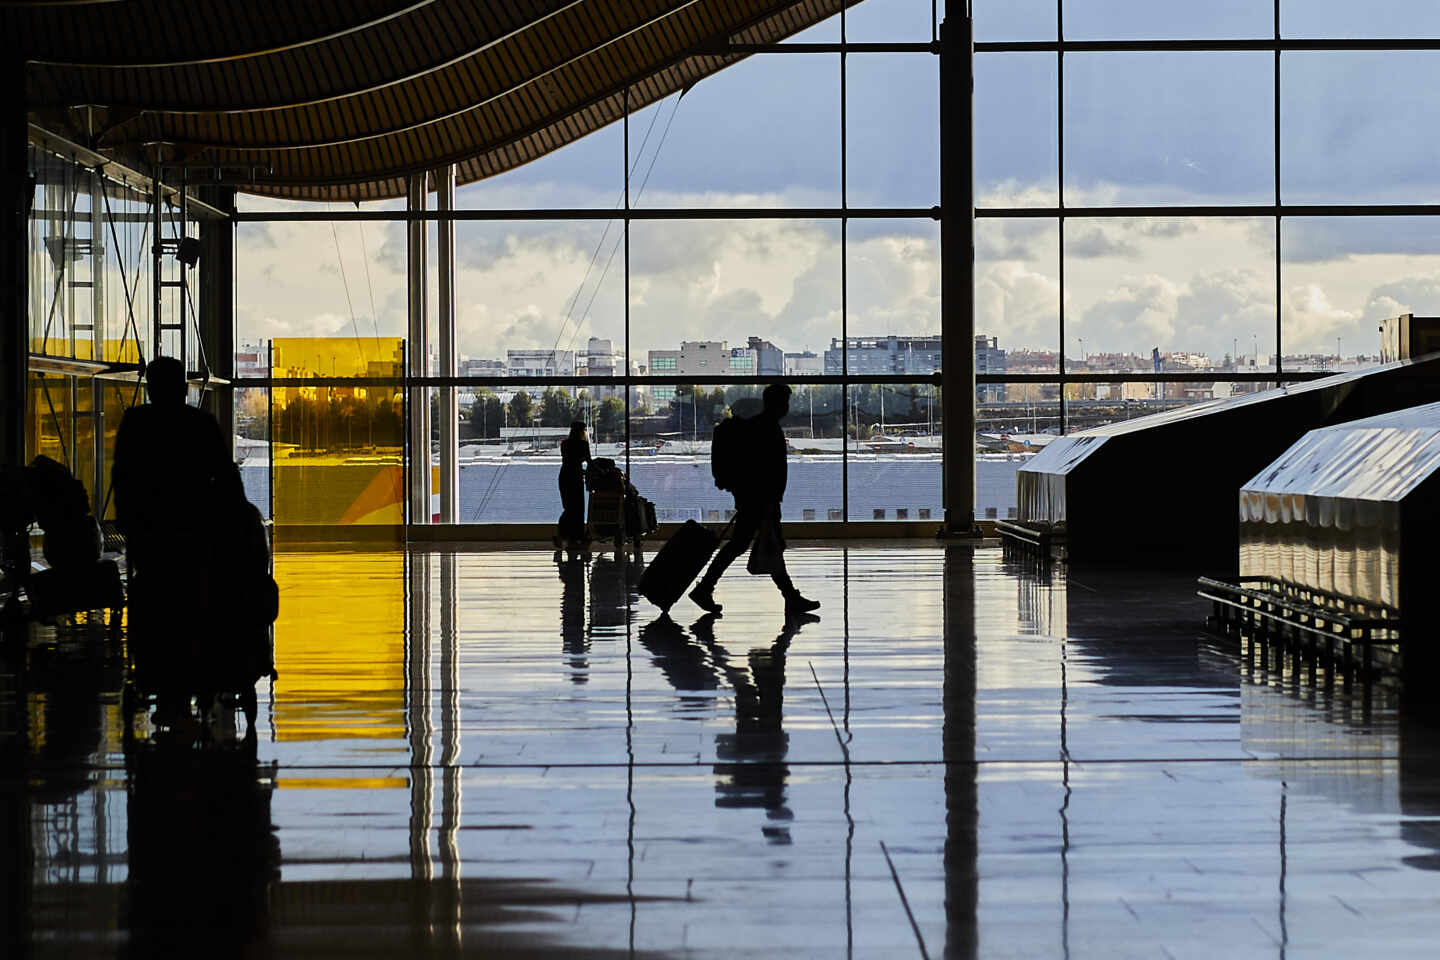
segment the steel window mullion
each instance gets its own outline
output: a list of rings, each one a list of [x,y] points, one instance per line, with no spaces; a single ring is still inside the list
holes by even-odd
[[[1440,39],[1323,39],[1273,38],[1262,39],[1140,40],[989,41],[975,43],[976,54],[1044,52],[1267,52],[1274,50],[1308,52],[1440,51]]]
[[[619,209],[535,210],[458,210],[449,215],[428,211],[411,214],[404,211],[293,211],[235,214],[235,223],[312,222],[507,221],[746,220],[941,219],[940,206],[925,208],[883,208],[843,207],[758,209],[754,208],[696,208],[634,209],[628,215]],[[1440,216],[1439,204],[1238,204],[1234,205],[1163,205],[1088,207],[1064,207],[1066,218],[1210,217],[1273,217],[1278,213],[1284,217]],[[1017,207],[976,207],[977,218],[1056,218],[1062,214],[1059,206]]]
[[[850,531],[850,385],[850,270],[850,218],[842,216],[840,220],[840,527]],[[845,84],[847,37],[845,33],[845,4],[840,5],[840,208],[843,213],[850,200],[850,172],[848,146],[847,90]],[[782,350],[780,368],[785,368]]]
[[[631,411],[632,407],[631,350],[631,316],[630,293],[631,268],[630,233],[631,216],[630,179],[631,162],[629,142],[629,129],[630,119],[629,100],[630,86],[625,88],[622,146],[623,158],[624,220],[622,230],[624,248],[623,267],[623,286],[624,368],[623,372],[625,403],[624,401],[625,472],[628,477],[631,467]]]
[[[732,207],[619,209],[611,208],[537,209],[459,209],[447,212],[434,210],[414,211],[398,210],[372,211],[358,210],[342,211],[305,210],[237,212],[233,220],[238,223],[289,222],[340,222],[483,221],[673,220],[836,219],[843,217],[855,219],[940,219],[940,207],[860,207],[764,208]]]
[[[722,43],[711,48],[715,55],[785,54],[850,53],[872,54],[901,53],[939,55],[940,49],[938,40],[927,42],[847,42],[842,25],[842,40],[838,42]],[[844,19],[844,7],[840,13]]]
[[[1273,24],[1275,45],[1273,72],[1273,127],[1275,222],[1274,268],[1275,284],[1275,374],[1280,375],[1283,365],[1283,297],[1281,251],[1282,212],[1283,208],[1281,189],[1281,49],[1279,45],[1281,37],[1281,0],[1274,0],[1273,11]]]
[[[1057,111],[1057,276],[1059,291],[1057,316],[1059,347],[1057,357],[1059,374],[1063,377],[1067,373],[1066,354],[1066,329],[1065,298],[1066,285],[1065,266],[1065,239],[1066,209],[1064,201],[1064,171],[1065,167],[1064,140],[1065,111],[1064,106],[1064,55],[1065,51],[1063,21],[1065,0],[1056,0]],[[1059,427],[1061,435],[1067,434],[1064,388],[1062,381],[1059,393]]]
[[[1263,204],[1225,206],[1195,206],[1173,205],[1097,207],[1065,207],[1063,215],[1069,218],[1143,218],[1166,217],[1220,218],[1303,217],[1399,217],[1440,215],[1440,204]],[[1053,218],[1062,215],[1060,206],[1015,208],[1005,207],[976,208],[976,218],[1002,219]]]

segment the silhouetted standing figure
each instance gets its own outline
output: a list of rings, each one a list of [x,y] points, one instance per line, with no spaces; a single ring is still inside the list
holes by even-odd
[[[585,541],[585,496],[584,469],[592,459],[585,424],[576,420],[571,426],[569,435],[560,445],[562,463],[558,482],[562,505],[562,512],[559,522],[557,547],[563,546],[564,542],[577,543]]]
[[[214,552],[218,547],[213,526],[215,506],[244,496],[237,471],[227,451],[219,425],[210,413],[187,405],[185,370],[179,361],[165,356],[149,363],[144,374],[149,402],[126,411],[117,433],[112,476],[118,526],[125,537],[128,569],[131,649],[144,687],[158,696],[163,715],[183,710],[198,674],[205,617],[210,612]]]
[[[781,530],[781,505],[787,482],[787,445],[780,422],[789,412],[790,388],[782,384],[771,384],[763,392],[764,408],[760,413],[744,422],[745,464],[736,472],[739,479],[733,491],[736,507],[732,537],[717,552],[708,569],[689,597],[707,612],[720,613],[723,607],[713,599],[713,590],[728,566],[758,538],[757,550],[763,549],[772,579],[784,597],[786,613],[804,613],[818,608],[821,603],[801,596],[788,574],[783,556],[785,546]]]

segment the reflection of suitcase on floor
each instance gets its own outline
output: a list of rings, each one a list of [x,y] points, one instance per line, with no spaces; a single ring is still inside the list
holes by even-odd
[[[639,592],[666,613],[701,572],[716,550],[721,537],[690,519],[673,535],[645,569],[639,583]]]

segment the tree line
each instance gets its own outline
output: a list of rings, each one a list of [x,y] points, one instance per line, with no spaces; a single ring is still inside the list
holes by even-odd
[[[247,391],[243,433],[308,450],[351,451],[403,445],[404,421],[401,394],[370,390],[371,396],[342,395],[337,390],[319,398],[276,396],[270,423],[266,423],[262,391]],[[930,385],[850,385],[846,407],[839,384],[796,386],[783,427],[793,437],[840,437],[843,430],[859,440],[873,436],[885,422],[888,432],[938,429],[940,414],[938,390]],[[623,442],[627,425],[625,402],[620,396],[595,397],[583,389],[573,395],[563,387],[547,387],[540,391],[517,390],[506,402],[490,388],[480,387],[473,402],[460,410],[461,439],[498,439],[503,427],[567,427],[576,419],[588,423],[592,440],[602,443]],[[706,388],[677,383],[670,396],[655,387],[644,393],[636,391],[629,419],[630,436],[642,440],[661,437],[708,439],[716,423],[732,414],[736,405],[749,398],[757,410],[763,385],[741,385]],[[433,434],[438,440],[438,395],[431,394]]]

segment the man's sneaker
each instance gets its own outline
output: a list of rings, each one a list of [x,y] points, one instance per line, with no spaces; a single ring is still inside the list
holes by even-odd
[[[690,599],[698,606],[709,613],[718,614],[722,613],[722,605],[716,602],[713,596],[713,588],[701,584],[689,593]]]
[[[819,601],[807,599],[797,592],[786,597],[785,602],[785,610],[787,614],[808,613],[817,609],[821,606]]]

